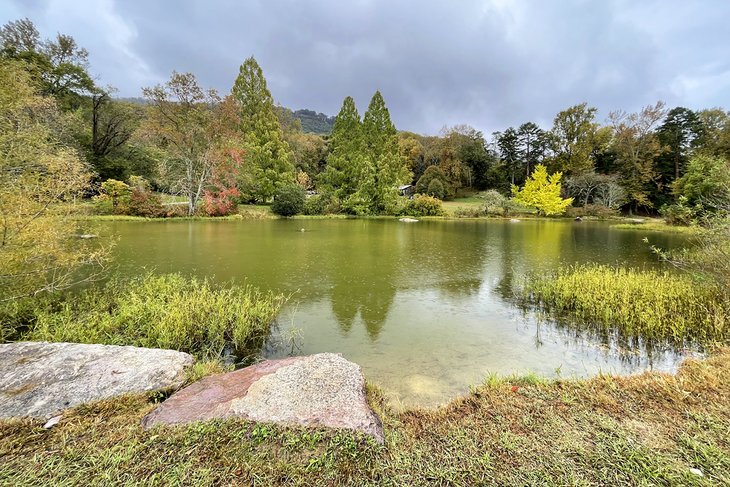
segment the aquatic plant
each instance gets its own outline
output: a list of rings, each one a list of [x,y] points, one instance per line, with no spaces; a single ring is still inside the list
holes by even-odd
[[[724,293],[716,285],[694,279],[689,275],[650,270],[641,270],[601,265],[583,265],[563,268],[549,275],[529,274],[518,291],[518,298],[523,304],[535,306],[549,312],[552,316],[566,320],[575,325],[605,331],[614,331],[624,337],[656,341],[667,341],[676,345],[692,342],[706,343],[730,338],[730,305],[724,298]]]
[[[156,275],[148,274],[140,277],[129,279],[115,278],[99,289],[88,289],[69,295],[59,303],[37,309],[31,328],[23,335],[23,339],[125,345],[172,349],[188,352],[200,358],[215,358],[222,354],[227,345],[238,351],[245,349],[255,341],[268,335],[270,327],[286,297],[269,292],[263,293],[249,285],[220,287],[205,279],[188,278],[178,274]]]

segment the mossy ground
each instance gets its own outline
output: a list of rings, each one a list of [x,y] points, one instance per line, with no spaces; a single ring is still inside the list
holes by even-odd
[[[361,436],[345,432],[289,428],[231,420],[143,431],[138,423],[155,405],[148,396],[132,396],[80,407],[66,414],[58,426],[45,431],[39,421],[21,420],[0,422],[0,485],[15,485],[440,485],[730,485],[730,348],[717,348],[704,360],[687,360],[676,375],[649,373],[628,377],[602,376],[587,380],[491,379],[472,394],[436,411],[394,411],[387,408],[376,389],[369,390],[371,400],[383,418],[387,438],[383,447]],[[705,476],[694,475],[689,469],[698,468]]]

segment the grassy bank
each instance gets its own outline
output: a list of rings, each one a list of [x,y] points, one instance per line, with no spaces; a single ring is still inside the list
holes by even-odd
[[[2,311],[2,332],[0,338],[7,340],[29,340],[127,345],[178,350],[188,352],[203,360],[219,358],[227,345],[239,352],[260,346],[285,299],[282,295],[260,292],[248,285],[223,287],[213,285],[210,281],[184,277],[178,274],[156,276],[148,274],[142,277],[127,279],[114,278],[101,288],[91,288],[63,296],[9,304]]]
[[[27,420],[0,422],[0,485],[39,485],[379,485],[718,485],[730,483],[730,348],[715,350],[706,361],[687,360],[675,376],[653,373],[629,377],[599,377],[588,380],[564,380],[545,382],[514,380],[492,381],[441,410],[396,412],[385,409],[376,390],[369,393],[384,419],[386,438],[382,447],[360,436],[344,432],[287,428],[230,420],[143,432],[138,423],[155,406],[146,396],[133,396],[76,408],[51,430],[42,430],[40,422]],[[701,470],[703,477],[691,472],[691,468]]]
[[[686,342],[710,343],[730,339],[730,306],[725,292],[711,283],[700,281],[685,274],[672,274],[665,272],[619,268],[597,265],[585,265],[560,269],[553,274],[545,275],[534,274],[527,276],[518,293],[518,299],[524,304],[539,307],[547,311],[554,317],[568,321],[572,326],[584,328],[606,334],[615,333],[621,338],[635,342],[640,339],[657,342],[669,341],[676,346],[681,346]]]
[[[630,221],[622,223],[618,223],[611,226],[612,229],[623,230],[633,230],[649,232],[657,232],[678,233],[692,235],[700,235],[703,231],[702,227],[696,225],[692,226],[670,225],[662,220],[650,220],[642,223]]]

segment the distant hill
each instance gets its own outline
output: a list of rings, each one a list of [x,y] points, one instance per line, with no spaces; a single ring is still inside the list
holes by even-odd
[[[276,110],[286,114],[285,118],[298,119],[301,123],[303,132],[324,135],[330,134],[334,125],[335,117],[320,113],[307,109],[302,109],[294,111],[288,108],[280,106],[276,106]],[[147,105],[150,103],[147,99],[140,97],[120,97],[115,100],[140,105]]]
[[[305,109],[301,109],[292,112],[292,117],[301,121],[302,129],[305,133],[312,133],[324,135],[330,134],[334,125],[335,117],[333,116],[328,116],[322,113],[318,113],[312,110]]]

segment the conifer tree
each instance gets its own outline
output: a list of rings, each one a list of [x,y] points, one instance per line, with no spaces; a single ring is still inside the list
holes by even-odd
[[[243,133],[245,149],[253,174],[246,174],[241,184],[252,187],[240,188],[244,194],[249,194],[258,199],[265,201],[270,199],[278,187],[294,181],[293,155],[283,136],[282,130],[275,112],[273,99],[269,91],[261,68],[252,56],[241,65],[239,74],[232,89],[232,94],[239,107],[241,118],[241,129]]]
[[[349,96],[344,99],[341,109],[336,118],[330,140],[331,152],[327,158],[327,167],[320,177],[320,187],[324,193],[335,195],[341,202],[345,203],[358,188],[358,179],[363,163],[364,158],[361,120],[353,99]]]
[[[390,118],[389,112],[379,91],[375,91],[363,120],[363,147],[365,156],[364,163],[360,169],[358,190],[352,198],[352,207],[358,213],[379,214],[393,209],[398,196],[397,186],[410,179],[405,159],[399,154],[397,131]]]

